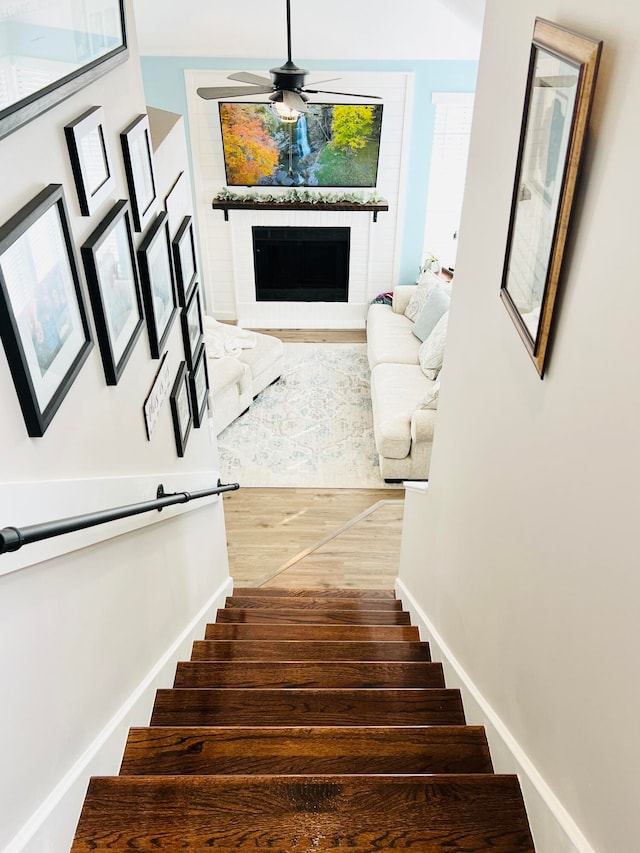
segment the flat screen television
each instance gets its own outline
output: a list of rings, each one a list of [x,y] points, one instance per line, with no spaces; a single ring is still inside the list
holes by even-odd
[[[382,117],[382,105],[358,104],[309,104],[307,113],[294,122],[284,122],[277,118],[266,103],[219,102],[219,109],[227,186],[345,187],[371,188],[376,186]]]

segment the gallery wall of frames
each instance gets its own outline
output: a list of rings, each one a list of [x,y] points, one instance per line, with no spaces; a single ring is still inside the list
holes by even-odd
[[[187,174],[179,171],[167,196],[160,198],[156,179],[149,118],[146,113],[135,115],[122,130],[107,127],[104,107],[95,104],[62,127],[81,215],[96,220],[90,235],[77,246],[70,224],[68,190],[52,175],[52,181],[0,226],[0,310],[6,318],[0,329],[5,352],[28,436],[43,437],[93,348],[97,344],[107,386],[117,386],[145,329],[151,357],[160,363],[146,398],[140,401],[140,417],[147,438],[150,442],[163,405],[168,397],[178,457],[184,456],[191,428],[199,428],[207,421],[208,379],[203,330],[203,308]],[[180,326],[184,354],[174,375],[168,374],[167,341],[176,321]],[[126,176],[128,198],[116,198],[115,157]],[[119,151],[112,150],[107,140],[119,137]],[[88,315],[92,313],[95,332],[94,342]]]

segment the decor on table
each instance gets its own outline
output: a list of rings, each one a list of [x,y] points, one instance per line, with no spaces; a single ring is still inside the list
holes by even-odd
[[[159,358],[167,339],[177,312],[175,290],[173,278],[167,215],[163,210],[154,220],[138,249],[137,254],[152,358]]]
[[[184,307],[190,299],[197,277],[197,268],[193,221],[191,216],[184,216],[178,231],[172,241],[172,245],[177,289],[178,302],[180,306]]]
[[[192,414],[190,393],[188,383],[186,363],[181,361],[170,396],[170,402],[174,427],[177,455],[183,458],[185,451],[192,424]]]
[[[42,437],[85,361],[93,345],[62,185],[52,184],[42,191],[0,228],[0,311],[3,315],[0,332],[28,433],[32,437]]]
[[[124,161],[132,208],[135,231],[143,232],[153,217],[157,209],[158,205],[149,121],[147,114],[141,114],[120,134],[123,152]]]
[[[109,386],[117,384],[130,357],[144,325],[144,319],[138,272],[135,259],[129,202],[120,199],[81,247],[106,381]]]
[[[195,287],[192,292],[190,299],[186,306],[182,309],[181,316],[181,320],[185,355],[189,370],[194,370],[199,347],[203,341],[203,320],[201,300],[199,287]]]
[[[165,352],[162,358],[151,388],[149,393],[144,403],[143,410],[146,431],[148,440],[151,440],[151,436],[156,426],[161,408],[171,387],[171,377],[169,367],[168,352]]]
[[[96,105],[85,112],[64,128],[81,211],[82,215],[89,216],[110,196],[115,186],[115,180],[111,169],[107,144],[104,132],[104,110]]]
[[[0,42],[6,48],[3,52],[4,73],[7,80],[18,79],[27,72],[31,80],[38,80],[26,90],[20,87],[4,89],[5,100],[0,116],[0,139],[48,110],[128,59],[124,0],[102,0],[98,13],[90,0],[58,0],[53,18],[50,3],[20,3],[4,4],[0,21]],[[7,45],[32,45],[37,42],[37,47],[25,58],[24,50],[8,50]]]
[[[193,424],[195,428],[199,428],[204,421],[204,415],[207,407],[209,384],[206,352],[204,342],[200,346],[195,361],[194,367],[192,371],[189,375],[189,384],[192,404]]]
[[[566,239],[594,90],[602,42],[578,34],[550,22],[537,18],[535,23],[516,172],[506,253],[500,295],[542,379]]]

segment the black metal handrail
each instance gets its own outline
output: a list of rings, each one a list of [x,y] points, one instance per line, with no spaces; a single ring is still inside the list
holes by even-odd
[[[0,530],[0,554],[17,551],[25,545],[46,539],[51,538],[153,510],[161,511],[165,507],[230,491],[240,489],[239,483],[222,485],[219,479],[216,487],[190,492],[165,493],[163,485],[158,486],[155,499],[96,512],[31,525],[20,528],[10,526]]]

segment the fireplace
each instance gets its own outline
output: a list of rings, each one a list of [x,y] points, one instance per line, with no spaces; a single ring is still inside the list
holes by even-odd
[[[256,297],[257,302],[348,302],[350,231],[349,227],[264,227],[252,226]]]

